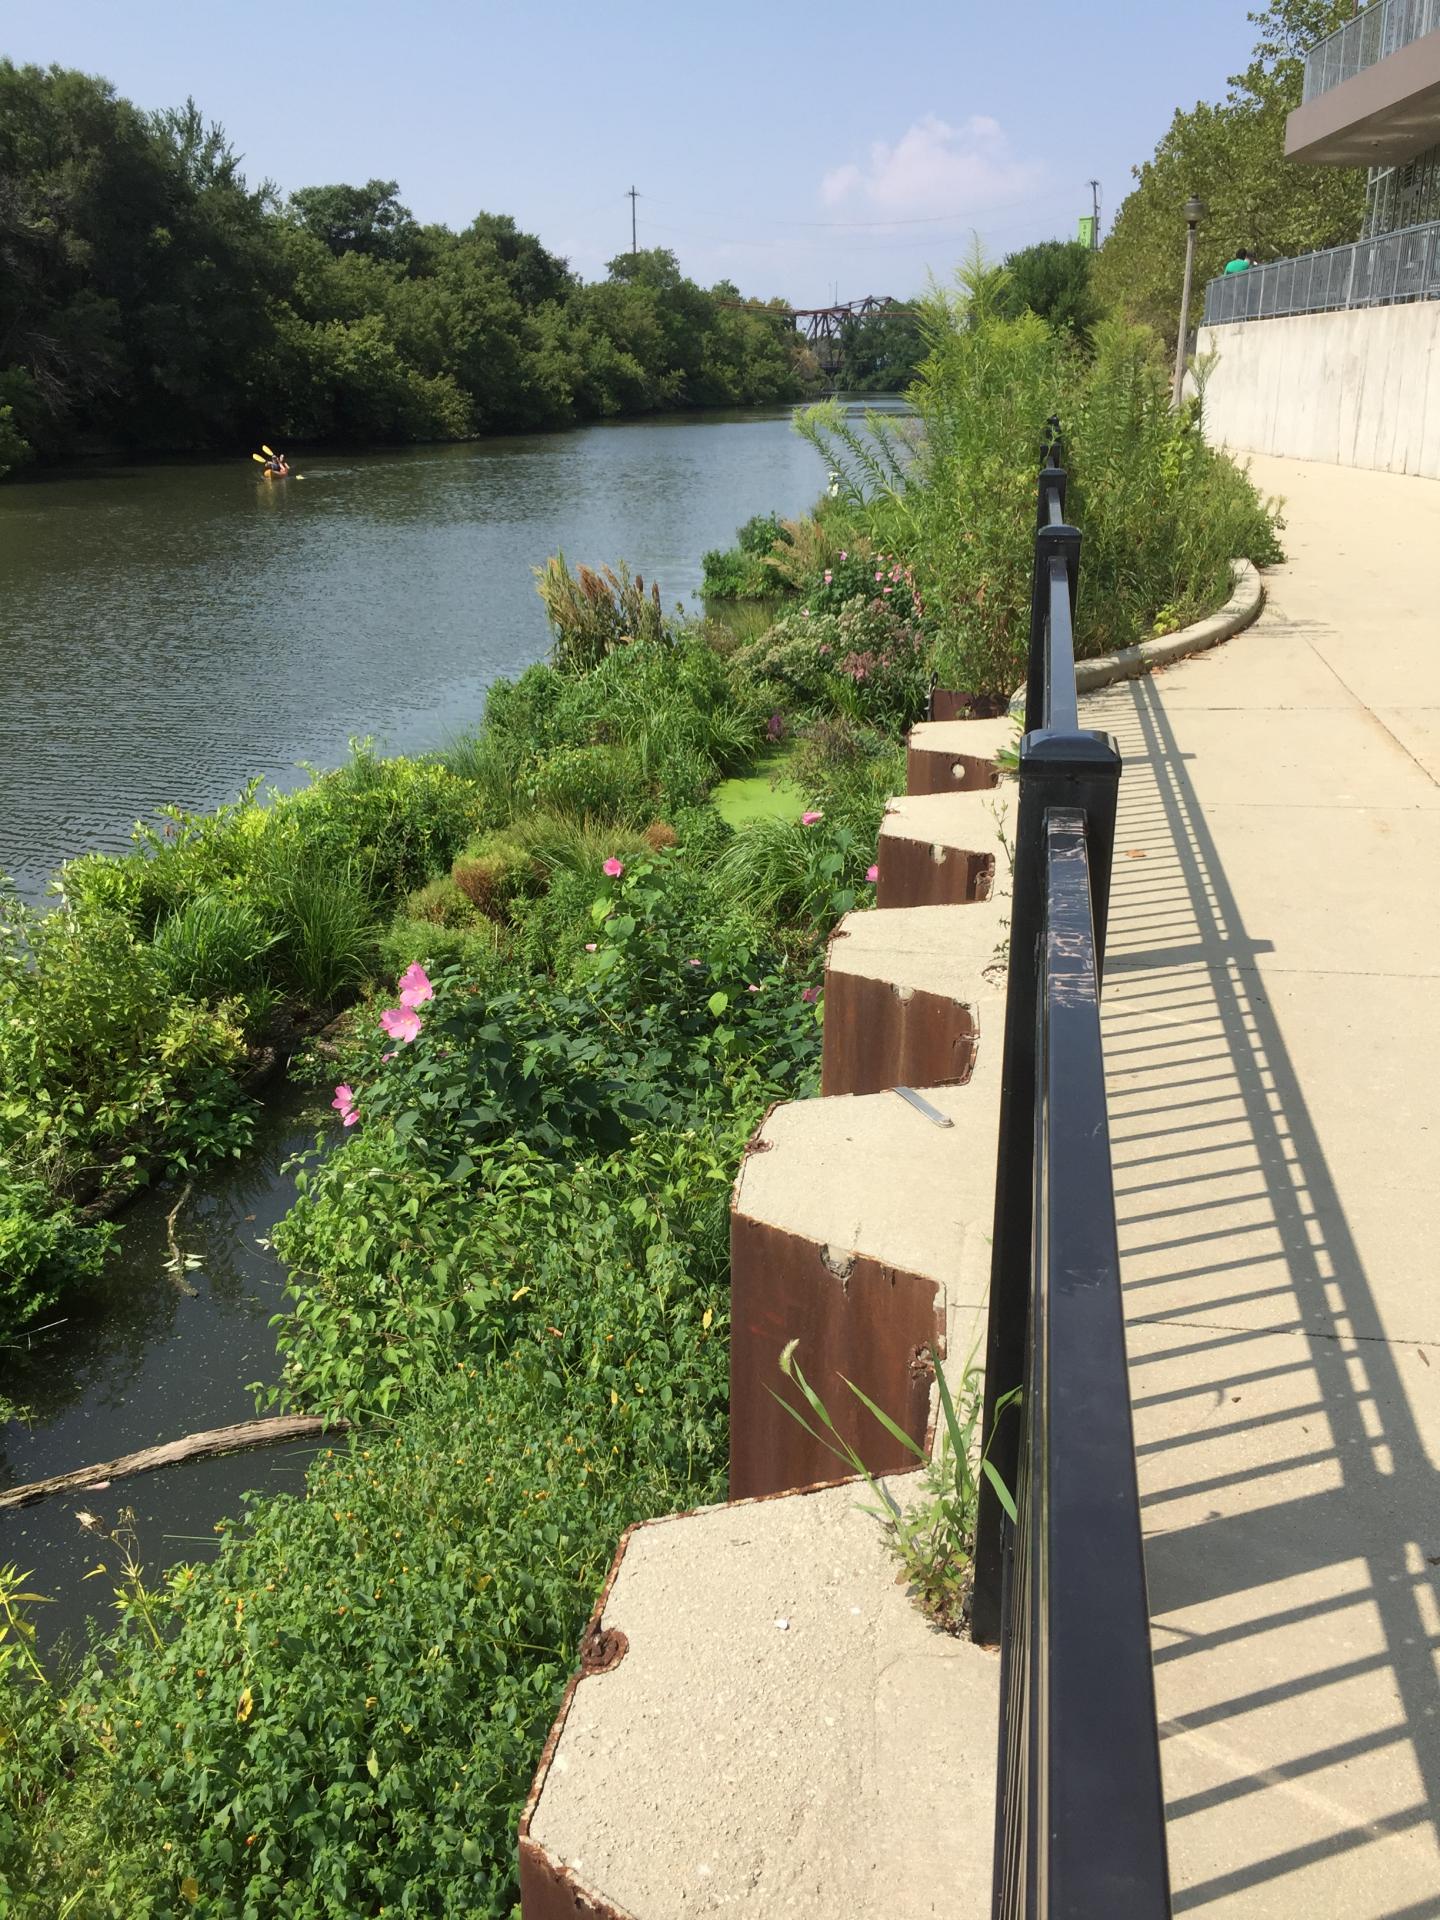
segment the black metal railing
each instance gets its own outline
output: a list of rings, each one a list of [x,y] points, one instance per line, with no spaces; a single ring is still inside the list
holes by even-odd
[[[1162,1920],[1170,1911],[1147,1601],[1127,1370],[1099,1005],[1121,759],[1112,739],[1078,726],[1073,629],[1082,536],[1065,518],[1066,482],[1058,424],[1052,421],[1042,452],[1024,738],[1021,752],[984,1416],[986,1454],[1019,1509],[1013,1526],[988,1481],[982,1486],[974,1606],[975,1639],[1002,1647],[994,1892],[996,1920]]]

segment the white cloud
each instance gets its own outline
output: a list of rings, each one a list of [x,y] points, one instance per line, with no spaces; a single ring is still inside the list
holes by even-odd
[[[949,216],[962,219],[1011,204],[1035,188],[1044,175],[1039,163],[1015,158],[1001,125],[988,116],[972,116],[956,127],[931,113],[910,126],[893,144],[879,139],[871,144],[865,165],[848,162],[826,172],[819,187],[823,204],[838,211],[891,219]]]

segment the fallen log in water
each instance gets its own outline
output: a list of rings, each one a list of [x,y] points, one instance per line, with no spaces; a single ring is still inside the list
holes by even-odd
[[[0,1511],[22,1507],[54,1494],[90,1488],[109,1481],[220,1454],[348,1431],[349,1422],[341,1419],[327,1420],[318,1416],[295,1415],[264,1418],[197,1433],[88,1467],[0,1492]]]

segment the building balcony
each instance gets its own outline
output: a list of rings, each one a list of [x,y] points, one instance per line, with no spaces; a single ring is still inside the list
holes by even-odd
[[[1311,49],[1306,58],[1302,104],[1287,117],[1286,157],[1303,163],[1346,166],[1391,166],[1405,162],[1440,139],[1440,0],[1377,0],[1375,4]]]

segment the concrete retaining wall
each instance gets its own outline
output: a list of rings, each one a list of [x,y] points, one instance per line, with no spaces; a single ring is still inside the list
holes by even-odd
[[[1440,299],[1402,305],[1292,316],[1201,329],[1198,346],[1200,356],[1216,351],[1218,358],[1205,387],[1206,438],[1227,448],[1440,478]]]

